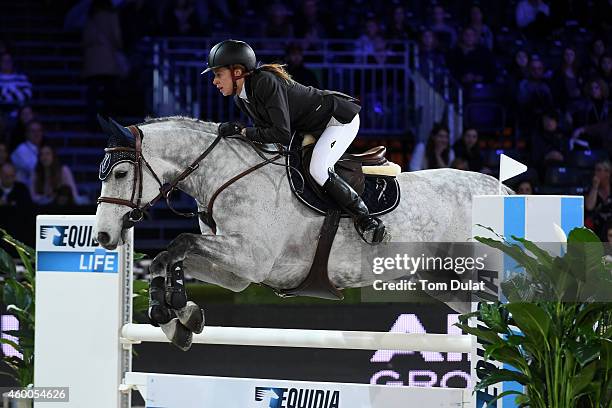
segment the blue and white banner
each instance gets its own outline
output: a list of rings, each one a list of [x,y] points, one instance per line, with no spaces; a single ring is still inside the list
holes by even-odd
[[[535,243],[551,243],[562,242],[572,229],[584,225],[584,198],[580,196],[561,196],[515,195],[513,196],[477,196],[473,198],[472,217],[472,236],[480,236],[500,240],[496,233],[512,243],[512,236],[526,239]],[[522,391],[522,386],[515,382],[505,382],[501,384],[496,384],[487,388],[486,393],[490,396],[495,396],[502,392],[514,390]],[[517,266],[514,260],[507,256],[502,256],[499,261],[498,270],[503,271],[506,277],[511,273],[517,272]],[[484,362],[484,347],[478,343],[471,357],[476,360],[473,368],[477,365],[494,363],[490,361]],[[512,395],[497,402],[497,407],[512,408],[517,406]],[[482,391],[478,396],[477,408],[482,408],[487,397]],[[505,364],[503,368],[513,370],[514,368]],[[474,368],[472,372],[473,381],[476,381]],[[491,228],[494,232],[490,231],[483,227]],[[503,364],[495,363],[500,368]],[[500,300],[504,301],[503,295]]]
[[[110,251],[101,248],[93,235],[93,224],[91,220],[63,217],[58,217],[52,222],[39,222],[37,229],[37,272],[81,272],[114,273],[119,272],[119,254],[118,250]]]
[[[392,407],[409,407],[417,404],[423,407],[451,407],[466,406],[471,399],[470,391],[465,389],[448,388],[399,387],[377,385],[261,379],[195,376],[146,373],[127,373],[125,383],[138,386],[139,390],[144,390],[143,396],[148,408],[160,407],[169,408],[235,407],[248,408],[297,408],[301,407],[322,408],[369,408]]]

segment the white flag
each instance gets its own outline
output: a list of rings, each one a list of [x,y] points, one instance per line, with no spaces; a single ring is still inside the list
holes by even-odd
[[[527,170],[527,166],[515,160],[508,156],[501,154],[500,157],[500,170],[499,177],[501,182],[523,173]]]

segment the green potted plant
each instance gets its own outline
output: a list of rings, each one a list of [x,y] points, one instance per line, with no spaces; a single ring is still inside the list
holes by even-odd
[[[508,364],[516,370],[487,366],[478,369],[479,382],[475,385],[475,392],[502,381],[515,381],[523,385],[523,391],[505,391],[489,402],[488,407],[500,398],[513,395],[518,407],[545,408],[610,408],[612,404],[612,304],[601,300],[609,298],[612,293],[611,265],[606,259],[603,245],[593,232],[585,228],[576,228],[570,232],[562,255],[554,256],[527,240],[512,236],[513,242],[477,237],[478,241],[499,250],[514,259],[524,271],[500,285],[509,303],[481,303],[477,311],[460,316],[458,326],[468,333],[478,337],[484,344],[485,358]],[[478,322],[478,327],[469,324],[474,317]]]
[[[4,279],[0,284],[0,299],[6,307],[8,313],[16,317],[19,323],[19,329],[5,331],[1,333],[14,337],[17,341],[10,340],[5,338],[0,338],[0,344],[4,344],[14,348],[17,352],[21,354],[21,358],[13,355],[2,357],[2,361],[12,370],[8,373],[0,372],[13,378],[20,387],[32,386],[34,371],[34,311],[35,271],[34,267],[35,253],[32,248],[13,238],[4,230],[0,228],[0,239],[12,246],[17,253],[24,267],[22,274],[18,274],[16,266],[11,256],[4,250],[0,248],[0,276]],[[24,408],[32,406],[32,401],[28,399],[13,399],[7,396],[3,396],[5,406]]]

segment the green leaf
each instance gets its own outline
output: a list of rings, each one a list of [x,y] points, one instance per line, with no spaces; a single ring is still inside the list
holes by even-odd
[[[568,239],[568,243],[572,242],[581,243],[600,243],[601,241],[598,236],[594,232],[587,228],[583,227],[576,227],[569,232]]]
[[[612,369],[612,340],[608,339],[602,339],[601,342],[600,354],[601,356],[601,364],[609,373]]]
[[[478,319],[492,330],[504,334],[509,332],[507,321],[507,312],[501,307],[499,302],[491,303],[481,302],[478,306],[480,314]]]
[[[475,311],[473,312],[467,313],[459,315],[458,318],[459,322],[463,324],[468,324],[469,320],[469,319],[477,317],[481,314],[480,313],[479,311]]]
[[[5,275],[11,278],[16,278],[16,270],[14,261],[10,255],[4,250],[0,247],[0,273]]]
[[[145,280],[134,280],[133,283],[132,288],[133,286],[133,292],[135,293],[143,291],[148,291],[149,286],[149,282]]]
[[[491,247],[498,249],[515,260],[521,267],[525,268],[530,275],[537,276],[537,270],[538,264],[537,259],[530,256],[518,245],[505,242],[497,241],[493,239],[481,237],[475,237],[476,240]]]
[[[13,238],[5,229],[0,228],[0,238],[14,247],[18,250],[21,249],[29,258],[33,263],[35,254],[35,250],[22,242]]]
[[[12,347],[17,351],[21,350],[20,349],[20,345],[15,342],[11,340],[4,338],[0,338],[0,344],[4,344],[8,345]]]
[[[593,362],[583,369],[578,374],[571,378],[570,382],[571,390],[571,397],[572,399],[579,395],[591,382],[593,380],[596,370],[597,366],[597,362]]]
[[[31,306],[33,301],[33,297],[31,291],[26,287],[17,281],[9,278],[5,281],[3,289],[3,298],[6,305],[12,304],[16,306],[20,309],[24,310]]]
[[[515,381],[523,385],[528,385],[531,381],[529,377],[523,374],[518,372],[505,369],[498,369],[491,372],[487,375],[483,377],[481,375],[481,379],[474,388],[475,391],[477,391],[485,389],[491,385],[501,382],[508,381]]]
[[[503,306],[512,314],[512,317],[518,328],[524,333],[525,337],[530,338],[534,341],[539,343],[549,349],[548,340],[547,340],[549,329],[551,325],[551,320],[548,314],[541,308],[535,304],[527,303],[510,303]]]
[[[19,330],[10,330],[2,331],[2,333],[11,336],[19,338],[34,338],[34,330],[25,330],[21,329]]]
[[[505,343],[502,343],[498,345],[485,346],[485,358],[490,358],[496,361],[509,364],[523,373],[527,373],[529,370],[529,362],[520,352],[518,347],[511,346]]]
[[[136,252],[134,252],[133,255],[133,260],[134,262],[139,261],[147,257],[148,255],[144,253]]]
[[[483,340],[489,343],[500,343],[503,341],[496,332],[492,331],[487,331],[487,330],[457,323],[456,326],[459,327],[467,333],[476,336],[478,339]]]
[[[540,248],[532,242],[522,237],[511,236],[513,239],[519,242],[523,245],[525,249],[535,255],[538,262],[542,265],[549,268],[552,266],[552,262],[553,258],[550,253]]]
[[[524,396],[525,394],[515,390],[509,390],[504,392],[503,392],[492,399],[486,403],[485,407],[487,407],[487,408],[494,405],[491,405],[500,399],[509,395],[519,395]]]
[[[509,302],[531,302],[542,297],[541,292],[536,284],[535,285],[532,277],[525,273],[521,273],[515,275],[511,278],[504,281],[500,284],[502,292]]]
[[[600,353],[600,344],[595,342],[585,344],[581,343],[569,343],[569,341],[567,345],[568,350],[572,353],[581,367],[585,366],[589,363],[598,358]]]

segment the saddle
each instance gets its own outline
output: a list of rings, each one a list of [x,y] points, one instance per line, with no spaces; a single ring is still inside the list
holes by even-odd
[[[341,217],[350,217],[333,200],[329,199],[310,175],[309,169],[315,138],[311,135],[296,135],[292,137],[287,158],[287,175],[291,189],[297,199],[313,211],[325,217],[320,233],[314,258],[309,274],[301,284],[292,289],[273,289],[280,297],[307,296],[335,300],[344,299],[343,293],[330,282],[328,271],[328,260]],[[362,153],[354,154],[344,154],[336,164],[334,170],[341,177],[361,196],[373,216],[383,215],[395,209],[400,202],[400,188],[395,176],[401,172],[400,166],[385,159],[386,150],[385,146],[377,146]]]

